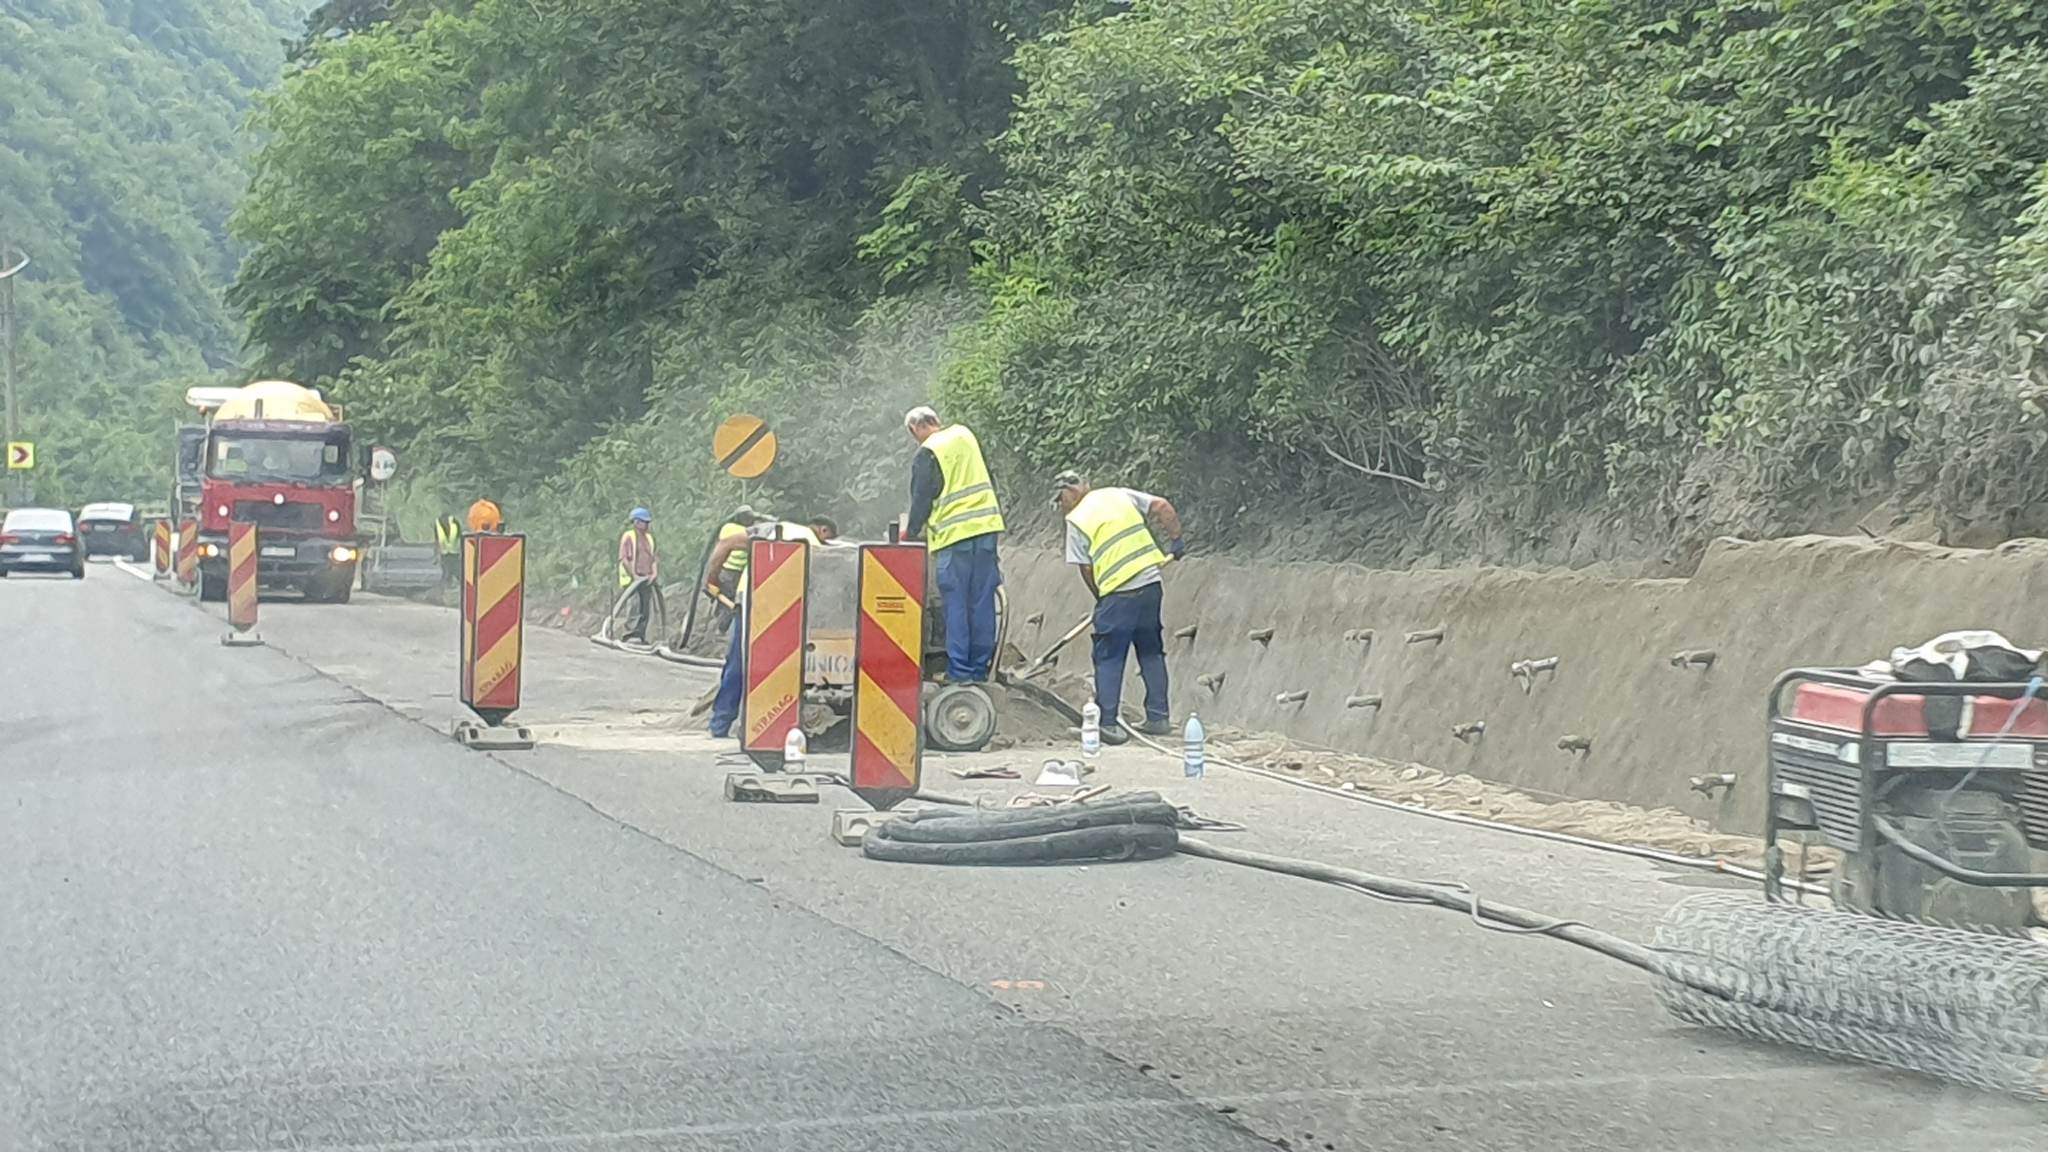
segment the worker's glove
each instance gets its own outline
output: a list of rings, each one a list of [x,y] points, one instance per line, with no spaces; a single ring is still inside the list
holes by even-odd
[[[1168,543],[1165,548],[1166,555],[1173,560],[1178,560],[1182,558],[1185,552],[1185,545],[1182,539],[1176,538]]]

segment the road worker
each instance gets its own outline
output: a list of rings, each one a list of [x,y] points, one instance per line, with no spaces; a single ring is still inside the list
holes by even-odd
[[[450,514],[437,518],[435,525],[436,543],[445,584],[452,585],[460,581],[461,550],[461,526],[455,515]]]
[[[713,737],[722,739],[731,736],[733,726],[740,714],[744,690],[744,626],[736,621],[731,633],[710,718],[709,729]],[[744,535],[720,540],[714,547],[707,568],[714,572],[720,571],[725,561],[736,551],[745,551],[755,539],[802,540],[814,545],[823,543],[807,524],[764,518],[748,526]],[[743,584],[737,588],[737,599],[744,604],[745,589]]]
[[[1066,559],[1079,567],[1081,577],[1096,601],[1092,621],[1095,700],[1101,712],[1102,740],[1111,745],[1128,741],[1119,712],[1127,655],[1134,649],[1145,690],[1144,719],[1138,730],[1150,735],[1170,735],[1168,677],[1162,626],[1163,566],[1183,554],[1182,526],[1176,509],[1164,498],[1129,488],[1092,488],[1078,472],[1066,471],[1055,477],[1055,503],[1066,520]],[[1161,535],[1168,541],[1163,550],[1157,542]]]
[[[488,499],[479,499],[472,504],[468,510],[467,521],[469,529],[472,533],[497,533],[503,530],[504,520],[501,510],[494,502]]]
[[[712,597],[716,605],[713,622],[715,632],[722,636],[734,619],[737,592],[748,562],[748,550],[742,546],[730,552],[721,564],[709,564],[706,570],[713,574],[706,590]],[[720,544],[729,539],[745,540],[747,529],[760,520],[759,514],[749,504],[741,504],[718,529],[716,539]]]
[[[651,617],[659,571],[656,544],[651,531],[651,512],[643,507],[636,507],[630,512],[628,525],[619,540],[617,577],[621,591],[632,589],[626,604],[627,618],[621,640],[646,644],[646,631]]]
[[[997,541],[1005,526],[994,485],[976,436],[963,425],[943,426],[935,410],[922,405],[907,412],[904,426],[919,446],[913,458],[907,540],[925,540],[931,552],[944,619],[949,680],[958,683],[985,682],[989,677],[996,658],[996,594],[1001,582]]]

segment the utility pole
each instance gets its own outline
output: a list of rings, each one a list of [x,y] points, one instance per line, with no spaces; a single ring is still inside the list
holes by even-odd
[[[10,443],[20,438],[20,428],[17,389],[17,324],[14,277],[31,263],[25,254],[17,258],[11,243],[0,242],[0,272],[0,343],[4,343],[4,395],[6,440]],[[13,503],[21,502],[27,476],[9,476],[9,486]]]

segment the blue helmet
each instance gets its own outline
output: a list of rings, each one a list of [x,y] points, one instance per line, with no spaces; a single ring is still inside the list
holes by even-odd
[[[644,507],[635,507],[630,514],[630,520],[636,522],[651,523],[651,512]]]

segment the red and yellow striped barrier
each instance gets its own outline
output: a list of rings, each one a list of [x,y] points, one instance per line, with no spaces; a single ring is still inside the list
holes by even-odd
[[[257,534],[254,524],[236,521],[229,524],[228,563],[228,621],[237,632],[246,632],[256,626],[258,609],[258,561]]]
[[[473,534],[463,536],[460,701],[488,724],[495,727],[520,706],[523,630],[524,537],[519,535]]]
[[[779,768],[788,732],[799,722],[804,690],[803,659],[807,637],[808,542],[803,541],[753,540],[749,556],[744,653],[745,690],[742,708],[742,747],[758,764]]]
[[[171,522],[167,519],[155,521],[152,527],[152,561],[154,575],[161,579],[168,576],[173,572],[173,539]]]
[[[190,519],[180,522],[175,553],[175,579],[181,591],[189,591],[197,586],[199,579],[198,548],[198,524]]]
[[[920,784],[923,742],[921,697],[927,551],[923,544],[862,545],[857,580],[858,618],[855,637],[855,682],[852,706],[851,789],[878,810],[886,810],[915,794]]]

